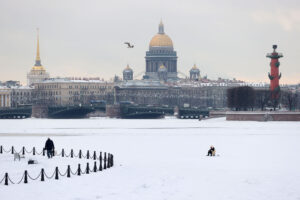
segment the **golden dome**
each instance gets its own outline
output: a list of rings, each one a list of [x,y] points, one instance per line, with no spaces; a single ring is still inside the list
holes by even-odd
[[[128,63],[126,67],[123,71],[131,71],[133,70],[129,67]]]
[[[152,47],[173,47],[173,43],[170,37],[164,33],[164,26],[162,22],[162,20],[159,25],[159,29],[158,34],[157,34],[151,39],[150,44],[149,46]]]
[[[32,70],[44,70],[46,69],[42,66],[34,66],[33,65]]]
[[[165,67],[166,66],[162,65],[161,64],[160,69],[164,69]]]
[[[173,47],[173,43],[171,39],[168,35],[164,34],[157,34],[151,39],[150,43],[150,47],[157,47],[155,46],[162,47]]]

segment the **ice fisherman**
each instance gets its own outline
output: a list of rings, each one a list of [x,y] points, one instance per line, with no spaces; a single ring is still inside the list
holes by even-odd
[[[45,146],[44,150],[48,151],[47,152],[47,154],[48,158],[52,158],[54,155],[54,145],[53,141],[49,138],[48,138],[45,144]]]
[[[208,151],[207,157],[208,156],[215,156],[216,150],[215,152],[215,147],[212,145],[211,145],[209,150]]]

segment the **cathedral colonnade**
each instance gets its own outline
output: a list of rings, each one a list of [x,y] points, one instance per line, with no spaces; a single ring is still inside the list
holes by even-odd
[[[7,94],[3,93],[0,92],[0,108],[5,107],[11,107],[11,95],[6,93]]]

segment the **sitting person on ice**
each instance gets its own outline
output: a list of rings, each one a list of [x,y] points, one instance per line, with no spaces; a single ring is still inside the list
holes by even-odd
[[[215,147],[213,146],[211,146],[208,152],[207,156],[215,156],[216,150],[215,152]]]
[[[49,138],[48,138],[45,144],[45,146],[44,150],[48,151],[47,152],[47,154],[48,158],[52,158],[54,155],[54,145],[53,141]]]

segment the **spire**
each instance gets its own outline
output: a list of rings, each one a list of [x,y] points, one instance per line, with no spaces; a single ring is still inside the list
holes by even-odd
[[[37,28],[37,51],[35,63],[35,66],[41,66],[40,54],[39,47],[39,28]]]
[[[162,21],[161,19],[159,26],[159,32],[157,33],[161,34],[164,34],[164,26]]]

